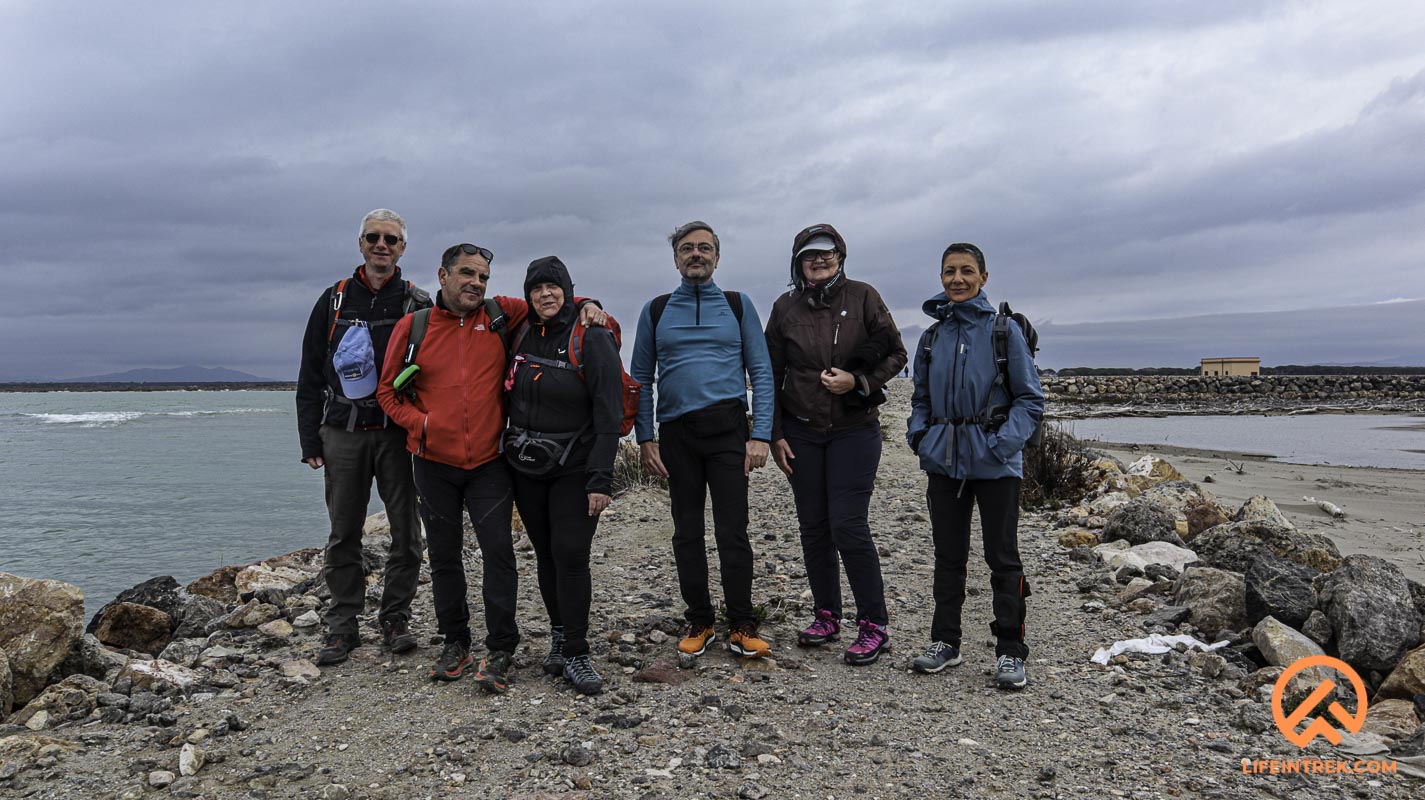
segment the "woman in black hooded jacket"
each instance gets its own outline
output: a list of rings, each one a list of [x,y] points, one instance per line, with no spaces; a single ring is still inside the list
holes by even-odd
[[[591,601],[590,550],[599,515],[610,503],[613,465],[622,422],[620,355],[610,329],[577,327],[572,281],[563,262],[552,256],[531,261],[523,287],[531,315],[512,340],[512,365],[506,383],[510,422],[503,441],[505,455],[513,470],[515,501],[538,558],[538,584],[551,624],[551,647],[543,668],[551,675],[562,674],[582,694],[598,694],[604,683],[589,661],[588,620]]]

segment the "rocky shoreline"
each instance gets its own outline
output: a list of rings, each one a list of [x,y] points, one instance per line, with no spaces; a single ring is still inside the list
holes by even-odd
[[[1154,376],[1110,375],[1106,376],[1042,377],[1050,417],[1067,418],[1089,414],[1132,415],[1276,413],[1319,413],[1364,411],[1387,412],[1420,412],[1425,410],[1425,375],[1397,375],[1305,376],[1293,375],[1250,377]]]
[[[1293,525],[1266,497],[1227,507],[1160,458],[1095,460],[1091,495],[1069,509],[1024,514],[1020,544],[1033,587],[1028,623],[1030,688],[1010,695],[993,689],[988,576],[975,542],[966,610],[966,665],[932,677],[912,674],[907,663],[924,646],[929,624],[931,554],[922,475],[901,440],[909,383],[897,381],[884,420],[887,441],[871,512],[886,579],[895,654],[859,670],[840,663],[841,647],[798,649],[794,636],[812,612],[785,478],[770,469],[753,474],[751,535],[758,561],[753,596],[765,609],[774,658],[748,662],[719,650],[681,671],[672,657],[681,606],[668,542],[671,531],[665,493],[646,488],[620,496],[601,525],[594,549],[593,659],[610,683],[604,694],[586,699],[538,670],[547,640],[528,541],[519,535],[521,644],[513,689],[501,698],[483,695],[468,681],[435,685],[424,674],[439,649],[426,574],[414,610],[420,650],[396,657],[368,643],[341,666],[320,671],[310,663],[320,642],[318,615],[326,600],[317,548],[217,571],[185,586],[159,577],[120,595],[85,626],[79,590],[59,582],[0,575],[0,786],[16,797],[73,798],[722,797],[1284,797],[1414,797],[1425,784],[1409,775],[1425,757],[1425,589],[1382,558],[1342,554],[1323,532]],[[1303,751],[1286,741],[1273,723],[1269,691],[1287,662],[1317,651],[1342,657],[1361,672],[1372,701],[1364,730],[1335,749],[1320,739]],[[1245,772],[1244,759],[1394,759],[1397,774],[1280,775]],[[1125,652],[1092,662],[1097,649],[1155,634],[1229,642],[1209,653],[1181,646],[1159,653]],[[378,598],[387,534],[380,514],[368,521],[364,553],[371,576],[368,599]],[[473,550],[466,555],[472,586],[478,585],[481,563]]]

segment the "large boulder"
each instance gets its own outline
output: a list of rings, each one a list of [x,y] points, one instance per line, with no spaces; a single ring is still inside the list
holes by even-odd
[[[1180,547],[1185,544],[1177,532],[1175,514],[1148,499],[1139,497],[1110,513],[1100,538],[1102,542],[1125,540],[1135,545],[1151,542],[1166,542]]]
[[[244,596],[265,589],[289,590],[301,583],[321,574],[324,551],[320,548],[307,548],[261,561],[242,569],[235,575],[233,582],[240,596]]]
[[[1239,573],[1207,567],[1189,566],[1176,581],[1173,605],[1186,606],[1192,609],[1189,621],[1200,630],[1211,636],[1224,629],[1241,630],[1247,626],[1245,604],[1245,588],[1243,576]]]
[[[61,668],[61,674],[65,676],[81,674],[97,679],[108,679],[128,661],[128,656],[106,648],[93,634],[84,634],[70,652]]]
[[[12,675],[10,670],[8,656],[4,650],[0,648],[0,722],[11,713],[13,704],[13,694]]]
[[[188,593],[205,596],[215,600],[225,606],[230,606],[239,602],[239,593],[234,581],[237,575],[249,565],[228,565],[220,568],[207,575],[194,580],[185,587]]]
[[[85,629],[85,633],[96,633],[103,617],[112,607],[124,603],[146,606],[164,612],[171,621],[175,620],[182,604],[181,589],[176,580],[171,576],[161,576],[143,582],[122,592],[111,601],[96,612]]]
[[[210,597],[199,594],[191,594],[186,597],[183,605],[179,612],[180,616],[173,634],[174,640],[204,636],[208,624],[214,619],[223,615],[227,611],[222,603]]]
[[[1128,466],[1125,471],[1128,476],[1143,477],[1150,479],[1153,483],[1168,481],[1185,481],[1184,476],[1167,461],[1155,455],[1149,455],[1143,456]]]
[[[1230,517],[1229,511],[1214,499],[1205,496],[1197,500],[1190,500],[1183,511],[1187,524],[1188,532],[1183,538],[1187,542],[1191,542],[1204,531],[1229,521]]]
[[[1198,556],[1192,550],[1161,541],[1126,547],[1122,546],[1127,543],[1120,540],[1111,544],[1098,546],[1093,549],[1103,558],[1106,565],[1115,571],[1125,566],[1132,566],[1145,571],[1152,565],[1169,566],[1177,573],[1181,573],[1188,565],[1198,561]]]
[[[1399,699],[1388,699],[1368,704],[1366,719],[1361,732],[1375,733],[1392,742],[1403,741],[1411,737],[1421,723],[1412,701]]]
[[[1415,610],[1405,577],[1395,565],[1378,557],[1352,554],[1343,559],[1339,568],[1315,579],[1319,607],[1332,624],[1339,657],[1358,670],[1376,670],[1388,672],[1394,669],[1406,651],[1420,644],[1421,622]]]
[[[83,623],[83,593],[78,587],[57,581],[27,578],[0,572],[0,629],[0,648],[6,651],[12,676],[13,703],[17,708],[28,702],[44,688],[53,672],[61,665],[82,633]]]
[[[208,625],[209,630],[216,630],[220,628],[253,628],[282,616],[281,609],[273,605],[261,602],[255,598],[238,607],[227,615],[213,619]]]
[[[1381,685],[1378,694],[1379,698],[1392,698],[1411,699],[1420,694],[1425,694],[1425,644],[1410,651],[1403,657]]]
[[[1263,522],[1295,531],[1295,526],[1286,518],[1272,500],[1262,495],[1256,495],[1247,500],[1232,517],[1232,521],[1254,521]]]
[[[170,614],[151,606],[128,602],[118,602],[108,605],[95,619],[98,623],[93,632],[100,642],[115,647],[156,655],[170,640],[174,624]]]
[[[1322,648],[1306,636],[1272,617],[1266,617],[1255,624],[1252,633],[1252,641],[1269,665],[1286,668],[1303,658],[1324,655]],[[1335,679],[1334,671],[1324,667],[1313,667],[1301,671],[1292,678],[1290,686],[1292,692],[1311,689],[1326,679]]]
[[[35,728],[53,727],[69,719],[82,719],[95,709],[97,694],[109,691],[109,685],[83,674],[66,677],[60,682],[47,687],[9,720],[10,723]],[[37,725],[31,723],[37,717],[41,717],[41,723]]]
[[[1088,505],[1088,509],[1092,516],[1107,516],[1117,509],[1127,504],[1131,498],[1125,493],[1121,491],[1112,491],[1094,499]]]
[[[1174,480],[1154,484],[1141,493],[1140,498],[1153,503],[1171,512],[1179,519],[1185,519],[1186,510],[1191,504],[1203,502],[1208,499],[1196,484],[1185,480]]]
[[[1248,622],[1255,624],[1267,617],[1273,617],[1288,626],[1300,630],[1317,604],[1313,581],[1321,572],[1273,555],[1264,554],[1255,559],[1245,573],[1246,606]]]
[[[1192,540],[1192,546],[1206,565],[1225,569],[1244,570],[1260,555],[1269,554],[1325,572],[1336,569],[1341,560],[1340,551],[1328,537],[1317,533],[1302,532],[1272,523],[1258,520],[1245,520],[1220,525],[1203,532]]]

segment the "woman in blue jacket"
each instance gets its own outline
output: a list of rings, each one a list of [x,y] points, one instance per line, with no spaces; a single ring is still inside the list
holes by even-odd
[[[1007,380],[1000,380],[992,343],[996,312],[982,291],[988,277],[983,253],[973,244],[955,243],[945,249],[940,266],[943,291],[925,302],[922,310],[936,321],[921,337],[914,355],[914,388],[907,437],[929,477],[927,496],[935,550],[933,593],[935,604],[929,648],[912,663],[918,672],[933,673],[961,663],[961,622],[971,530],[972,503],[979,505],[985,557],[990,569],[997,659],[996,682],[1001,689],[1020,689],[1027,683],[1024,661],[1028,653],[1024,640],[1025,599],[1030,593],[1018,551],[1017,528],[1022,472],[1022,450],[1042,417],[1043,394],[1025,337],[1017,324],[1009,324]]]

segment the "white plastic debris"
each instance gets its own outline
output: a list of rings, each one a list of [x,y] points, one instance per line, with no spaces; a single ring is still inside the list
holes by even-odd
[[[1310,496],[1302,496],[1303,501],[1313,504],[1334,518],[1343,518],[1346,514],[1342,508],[1327,500],[1319,500]]]
[[[1091,658],[1091,662],[1106,666],[1112,657],[1127,652],[1136,652],[1150,654],[1160,654],[1168,652],[1180,644],[1185,644],[1190,648],[1210,652],[1227,646],[1231,642],[1224,640],[1209,645],[1189,635],[1168,635],[1154,634],[1144,638],[1118,641],[1108,648],[1099,648]]]

